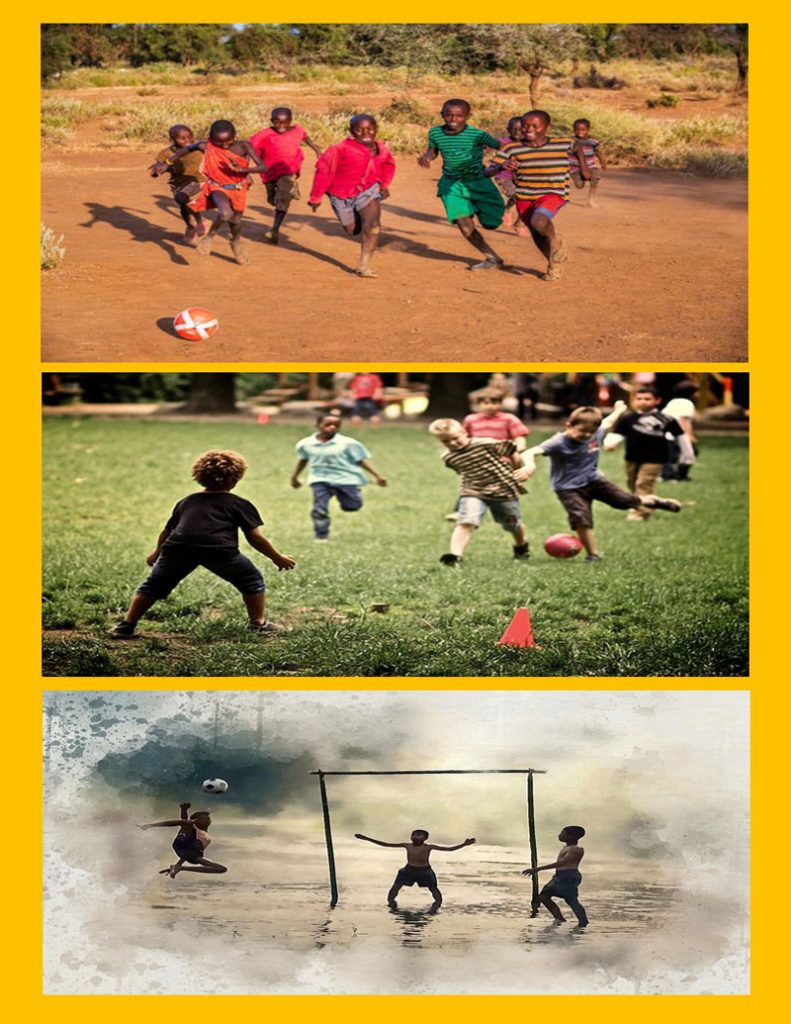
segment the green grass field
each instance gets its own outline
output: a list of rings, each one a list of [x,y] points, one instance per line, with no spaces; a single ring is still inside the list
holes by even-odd
[[[388,489],[367,487],[363,511],[349,515],[334,513],[332,542],[319,546],[312,541],[309,490],[288,487],[295,442],[310,431],[310,425],[65,419],[44,420],[43,669],[47,676],[477,676],[744,675],[748,668],[747,441],[742,436],[705,438],[693,482],[663,488],[686,504],[681,515],[658,514],[647,523],[627,524],[623,513],[597,505],[596,527],[605,560],[598,564],[550,559],[541,546],[547,535],[567,530],[563,510],[548,485],[547,466],[541,465],[522,504],[534,555],[527,563],[512,560],[510,538],[489,519],[471,542],[463,567],[451,570],[438,564],[452,527],[442,517],[454,507],[458,478],[440,464],[440,445],[419,425],[391,425],[355,432],[371,448],[373,464],[391,480]],[[257,503],[266,522],[264,533],[299,562],[294,572],[278,573],[263,557],[253,555],[267,577],[270,617],[292,627],[284,636],[265,641],[246,632],[244,606],[231,586],[200,569],[151,612],[133,642],[113,642],[105,635],[148,570],[144,560],[175,501],[193,489],[188,470],[196,455],[213,446],[242,451],[252,466],[237,492]],[[497,642],[518,606],[529,606],[539,650],[498,647]],[[622,453],[603,455],[604,473],[623,484]],[[370,610],[374,602],[391,605],[384,615]]]

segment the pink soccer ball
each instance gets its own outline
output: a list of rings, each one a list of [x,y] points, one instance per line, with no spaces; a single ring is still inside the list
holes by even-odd
[[[576,536],[568,534],[557,534],[549,537],[545,542],[544,547],[546,552],[551,556],[555,558],[562,558],[566,559],[576,556],[582,549],[582,545],[580,541]]]

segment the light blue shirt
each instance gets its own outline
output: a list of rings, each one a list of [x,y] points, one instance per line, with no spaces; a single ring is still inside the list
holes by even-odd
[[[308,476],[308,484],[325,483],[336,486],[351,485],[360,486],[368,483],[365,474],[358,464],[371,456],[363,444],[353,439],[338,433],[329,441],[320,441],[316,433],[299,441],[296,446],[296,452],[299,459],[307,460],[309,469]]]
[[[593,437],[585,441],[575,441],[561,431],[540,445],[544,453],[550,460],[550,483],[554,490],[561,490],[581,488],[602,477],[598,465],[601,444],[605,431],[600,428]]]

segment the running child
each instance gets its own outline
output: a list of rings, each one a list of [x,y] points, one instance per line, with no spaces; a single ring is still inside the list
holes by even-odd
[[[442,455],[445,465],[460,475],[460,497],[458,505],[458,518],[450,539],[450,551],[440,556],[440,563],[449,566],[459,566],[474,531],[481,525],[488,509],[497,523],[512,537],[514,559],[525,559],[529,557],[529,547],[520,511],[519,498],[525,491],[520,482],[528,476],[513,440],[492,440],[485,438],[471,439],[457,420],[440,419],[432,422],[428,429],[448,450]]]
[[[356,512],[364,505],[360,487],[368,483],[363,470],[369,473],[380,487],[387,486],[388,481],[369,463],[370,454],[360,442],[339,433],[341,422],[340,416],[321,414],[316,420],[317,432],[299,441],[296,446],[298,461],[293,471],[290,483],[293,488],[301,488],[300,473],[309,465],[308,483],[313,493],[311,516],[316,541],[325,542],[329,539],[330,527],[329,502],[334,496],[343,512]]]
[[[496,151],[500,150],[500,141],[488,133],[468,124],[472,106],[464,99],[450,99],[444,103],[441,112],[444,124],[429,129],[427,150],[418,158],[418,164],[427,170],[438,155],[442,156],[442,174],[439,180],[437,194],[442,200],[449,222],[457,225],[462,235],[486,258],[470,266],[469,270],[486,270],[504,266],[504,261],[485,240],[476,227],[474,217],[486,230],[496,230],[503,221],[505,205],[497,187],[484,175],[483,154],[485,148]]]
[[[378,243],[380,231],[380,203],[390,195],[389,188],[395,173],[395,161],[386,144],[377,139],[377,121],[371,114],[356,114],[349,121],[350,135],[342,141],[327,148],[317,161],[314,179],[308,203],[313,211],[317,211],[325,194],[329,197],[333,210],[345,232],[351,236],[361,235],[361,252],[359,264],[355,272],[358,276],[369,278],[376,277],[369,264]]]
[[[535,455],[547,456],[550,460],[550,483],[567,513],[570,527],[575,531],[586,551],[586,562],[599,562],[601,557],[593,531],[592,503],[597,500],[617,509],[635,509],[643,506],[671,512],[681,512],[680,502],[652,495],[636,495],[623,490],[602,475],[598,467],[601,446],[605,435],[626,410],[625,402],[617,401],[609,416],[603,418],[600,410],[590,406],[582,406],[574,410],[566,422],[564,430],[524,453],[523,458],[527,478],[536,471]]]
[[[201,212],[210,208],[216,209],[217,215],[209,230],[197,244],[197,252],[204,256],[210,254],[214,237],[226,223],[229,228],[232,252],[237,263],[246,266],[250,261],[241,237],[241,220],[246,207],[247,191],[250,184],[249,174],[264,173],[268,170],[247,140],[236,140],[236,128],[229,120],[218,120],[211,125],[208,139],[176,150],[172,159],[177,159],[194,150],[203,153],[200,169],[205,179],[199,192],[188,204],[192,211]],[[153,166],[161,174],[166,165],[162,161]]]
[[[298,182],[304,157],[301,147],[308,145],[319,158],[322,151],[308,136],[303,127],[297,123],[292,123],[293,115],[291,109],[285,106],[272,109],[270,126],[252,136],[249,141],[258,156],[267,165],[267,170],[261,177],[266,189],[267,200],[275,210],[273,228],[264,236],[271,244],[277,245],[279,241],[279,232],[292,201],[300,198]]]
[[[240,529],[251,546],[271,560],[281,570],[292,570],[296,563],[291,556],[280,553],[260,531],[263,521],[257,509],[250,501],[230,493],[248,469],[248,464],[242,456],[232,451],[210,450],[199,457],[192,466],[192,476],[204,489],[178,501],[157,540],[156,548],[145,560],[154,569],[134,594],[124,619],[109,632],[116,639],[131,639],[139,620],[156,601],[166,598],[179,583],[201,565],[231,584],[240,592],[248,613],[248,630],[269,636],[282,631],[283,627],[267,620],[265,612],[265,581],[260,571],[238,548],[238,533]]]
[[[506,213],[509,218],[508,223],[519,236],[525,236],[530,233],[519,216],[515,203],[516,187],[513,178],[513,173],[506,165],[499,172],[494,178],[494,182],[504,199]],[[500,139],[500,149],[509,143],[522,141],[523,137],[522,119],[520,115],[511,118],[507,125],[507,135]]]
[[[574,145],[569,157],[571,179],[577,189],[584,189],[586,182],[590,185],[586,206],[596,209],[595,194],[601,179],[601,171],[605,169],[599,140],[590,136],[591,122],[585,118],[575,120],[573,125],[574,139]],[[583,163],[587,166],[588,176],[583,176],[582,167]]]
[[[160,152],[155,161],[148,169],[151,177],[158,177],[160,173],[155,168],[164,162],[166,168],[165,173],[170,175],[168,184],[186,227],[184,240],[190,244],[204,235],[207,229],[201,213],[191,210],[188,203],[199,191],[205,179],[200,169],[203,156],[196,150],[189,151],[194,142],[194,137],[190,127],[178,124],[171,127],[168,133],[172,144]],[[177,160],[174,155],[177,150],[187,149],[186,153]]]
[[[668,437],[673,438],[692,453],[692,448],[680,423],[673,417],[659,410],[661,398],[653,385],[640,385],[635,390],[633,400],[634,409],[623,413],[615,423],[612,431],[603,442],[606,451],[614,450],[625,439],[625,451],[627,486],[631,492],[641,496],[654,494],[656,484],[668,459],[671,446]],[[625,519],[630,522],[642,521],[650,517],[650,507],[641,506],[628,511]]]
[[[373,426],[377,426],[381,423],[380,406],[383,396],[383,382],[377,373],[354,373],[347,388],[353,397],[352,422],[356,427],[360,425],[366,420]]]
[[[569,158],[574,144],[569,137],[548,135],[551,124],[550,114],[541,110],[533,110],[524,114],[522,119],[524,140],[506,144],[493,157],[485,172],[490,177],[497,174],[504,165],[513,171],[516,190],[515,199],[519,216],[528,228],[535,244],[547,261],[547,269],[543,276],[544,280],[551,281],[560,279],[560,266],[569,259],[566,248],[554,225],[554,217],[568,202],[570,172]],[[587,166],[583,164],[580,169],[583,177],[588,177]]]
[[[157,827],[178,827],[179,831],[171,846],[179,859],[177,863],[159,872],[173,878],[181,871],[187,871],[199,873],[226,873],[227,867],[204,858],[205,850],[212,841],[208,834],[208,829],[212,825],[209,811],[198,811],[187,817],[187,812],[192,804],[185,802],[180,804],[180,818],[137,826],[143,830]],[[185,861],[191,866],[183,866]]]
[[[441,906],[443,899],[435,874],[429,863],[431,851],[453,852],[475,843],[476,838],[468,838],[455,846],[442,846],[426,843],[430,833],[422,828],[413,831],[409,842],[389,843],[374,839],[361,834],[355,834],[355,838],[388,848],[399,848],[407,850],[407,864],[399,870],[387,896],[388,905],[393,909],[397,908],[396,897],[402,887],[416,885],[423,888],[428,888],[434,899],[430,912],[435,913]]]
[[[668,459],[662,473],[664,480],[689,481],[691,468],[695,464],[697,456],[697,438],[694,431],[694,421],[696,414],[695,399],[699,391],[699,386],[692,380],[681,380],[674,386],[671,399],[664,407],[663,412],[677,421],[682,427],[686,440],[683,444],[680,437],[677,444],[671,444]]]
[[[585,834],[585,828],[575,825],[563,827],[557,838],[564,845],[554,863],[523,870],[522,875],[531,876],[545,870],[555,869],[555,873],[552,878],[541,890],[537,901],[549,910],[557,924],[565,923],[565,919],[554,899],[559,898],[565,901],[576,917],[580,928],[585,928],[589,923],[584,907],[579,903],[578,890],[583,878],[578,869],[585,850],[577,844]]]

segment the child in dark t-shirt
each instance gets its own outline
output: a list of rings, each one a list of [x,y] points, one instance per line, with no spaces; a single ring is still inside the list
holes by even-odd
[[[636,389],[633,401],[634,409],[623,413],[615,422],[612,432],[604,441],[604,450],[613,450],[621,441],[625,440],[625,450],[627,485],[629,491],[641,497],[654,494],[656,483],[668,458],[670,446],[668,435],[678,440],[684,433],[683,428],[675,418],[659,411],[660,398],[654,386],[646,385]],[[641,505],[627,512],[626,520],[632,522],[643,521],[651,515],[651,506]]]
[[[250,545],[267,557],[281,570],[293,569],[296,563],[292,557],[279,553],[260,531],[263,522],[257,509],[251,502],[230,493],[248,469],[247,461],[236,452],[212,450],[201,455],[192,466],[192,477],[205,488],[178,501],[158,539],[156,549],[146,558],[153,571],[135,593],[124,619],[109,632],[115,639],[127,639],[133,636],[137,622],[156,601],[167,597],[178,584],[200,565],[235,586],[241,594],[249,615],[248,628],[255,633],[272,634],[282,631],[283,627],[268,621],[265,614],[265,583],[261,572],[238,548],[238,532],[240,528]]]

